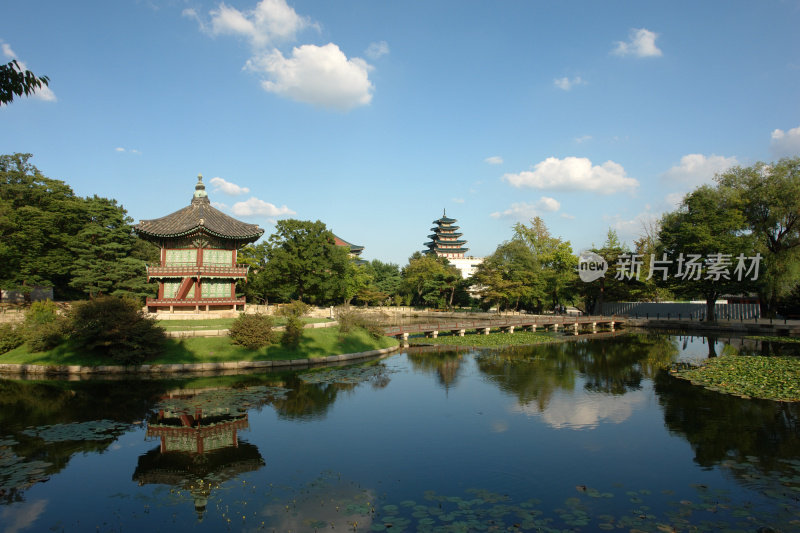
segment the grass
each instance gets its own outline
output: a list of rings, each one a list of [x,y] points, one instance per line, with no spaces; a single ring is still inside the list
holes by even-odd
[[[706,360],[702,366],[695,368],[671,370],[672,375],[708,389],[724,393],[736,395],[746,398],[754,398],[781,401],[800,401],[800,357],[774,357],[727,355]]]
[[[305,359],[360,352],[397,346],[398,342],[394,338],[384,337],[375,339],[363,330],[355,330],[340,340],[338,327],[304,330],[300,346],[296,349],[289,349],[277,344],[258,350],[251,350],[232,344],[228,337],[196,337],[168,340],[166,349],[161,355],[146,362],[150,364],[177,364],[218,362]],[[85,353],[77,353],[66,343],[50,351],[31,353],[25,344],[0,356],[0,363],[52,365],[72,365],[93,366],[117,364],[112,360]]]
[[[167,331],[207,330],[229,329],[235,318],[218,318],[214,319],[198,319],[176,320],[161,320],[156,323]],[[301,318],[302,322],[309,323],[327,322],[330,320],[323,318]],[[274,316],[273,319],[275,327],[285,325],[286,319],[283,317]]]
[[[563,340],[562,335],[556,335],[542,331],[532,332],[521,331],[513,333],[491,333],[488,335],[481,335],[472,333],[468,333],[463,337],[455,335],[441,335],[436,338],[428,338],[418,337],[408,339],[410,345],[427,345],[431,344],[438,345],[489,347],[499,347],[517,345],[527,345],[557,342]]]

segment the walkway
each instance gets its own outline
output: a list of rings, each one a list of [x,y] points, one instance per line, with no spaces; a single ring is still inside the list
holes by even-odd
[[[616,325],[620,325],[626,323],[626,318],[619,316],[552,316],[532,315],[530,316],[517,316],[497,319],[440,321],[435,323],[389,326],[384,329],[386,335],[395,337],[402,341],[407,340],[410,334],[423,334],[427,337],[437,337],[440,331],[448,331],[455,335],[464,336],[467,330],[475,330],[479,334],[489,334],[492,329],[496,329],[502,332],[514,333],[515,329],[535,331],[540,327],[546,330],[570,329],[577,334],[580,329],[590,329],[594,332],[600,327],[608,327],[613,331]]]

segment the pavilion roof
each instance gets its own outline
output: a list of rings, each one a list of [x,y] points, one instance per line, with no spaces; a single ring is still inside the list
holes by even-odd
[[[205,192],[205,187],[202,182],[202,176],[199,176],[194,196],[190,205],[163,217],[155,219],[142,220],[133,227],[136,233],[143,238],[174,238],[192,234],[201,231],[220,238],[249,242],[253,242],[263,235],[264,231],[256,224],[245,223],[227,215],[212,206]]]

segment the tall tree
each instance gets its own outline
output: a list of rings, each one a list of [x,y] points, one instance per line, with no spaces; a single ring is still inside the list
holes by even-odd
[[[478,293],[485,305],[496,305],[501,309],[535,308],[545,295],[545,281],[533,251],[520,239],[513,239],[498,246],[494,253],[484,259],[471,278],[472,283],[478,288]]]
[[[77,294],[69,286],[73,257],[70,248],[81,225],[83,202],[64,181],[47,178],[29,162],[31,154],[0,155],[0,266],[0,287],[29,293],[35,286],[53,286],[55,298],[69,298]]]
[[[279,220],[275,231],[269,238],[268,259],[263,269],[263,273],[271,290],[283,300],[297,299],[309,303],[319,304],[343,301],[348,293],[347,281],[353,265],[346,249],[335,244],[334,236],[321,221],[312,222],[293,219]]]
[[[69,284],[92,297],[103,294],[120,296],[129,295],[141,297],[152,292],[152,287],[146,283],[145,262],[142,257],[136,257],[132,255],[138,239],[134,234],[131,225],[133,221],[127,214],[126,210],[114,200],[94,196],[85,199],[81,216],[81,227],[69,247],[73,255],[72,278]]]
[[[446,258],[440,257],[433,254],[423,254],[416,251],[409,259],[408,264],[402,269],[403,289],[412,296],[412,303],[416,305],[425,305],[437,307],[451,306],[456,290],[461,279],[460,271],[448,262]]]
[[[752,235],[745,232],[746,222],[737,197],[730,190],[703,186],[685,196],[679,209],[663,216],[659,235],[661,258],[664,254],[676,263],[676,269],[672,270],[663,282],[677,295],[691,298],[701,296],[707,301],[707,320],[715,320],[714,305],[721,294],[742,292],[752,285],[747,273],[737,272],[738,268],[744,266],[749,270],[753,262],[740,262],[737,257],[750,257],[754,252]]]
[[[544,283],[544,291],[550,307],[554,307],[570,299],[576,276],[577,259],[573,254],[570,242],[552,236],[543,220],[538,216],[530,220],[530,226],[518,222],[514,227],[514,239],[522,241],[529,247],[540,270],[540,276]]]
[[[775,313],[778,299],[791,292],[800,280],[800,156],[791,158],[785,158],[770,164],[759,162],[749,167],[735,167],[717,176],[718,185],[737,197],[747,227],[757,239],[757,250],[765,256],[765,271],[757,287],[766,312],[771,316]]]

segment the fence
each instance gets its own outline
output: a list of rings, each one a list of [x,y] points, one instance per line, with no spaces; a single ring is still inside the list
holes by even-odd
[[[706,303],[647,302],[611,302],[603,304],[603,315],[625,315],[633,317],[666,318],[689,318],[699,320],[705,318],[707,310]],[[753,303],[728,303],[728,304],[715,304],[715,314],[717,320],[743,320],[760,318],[760,305]]]

